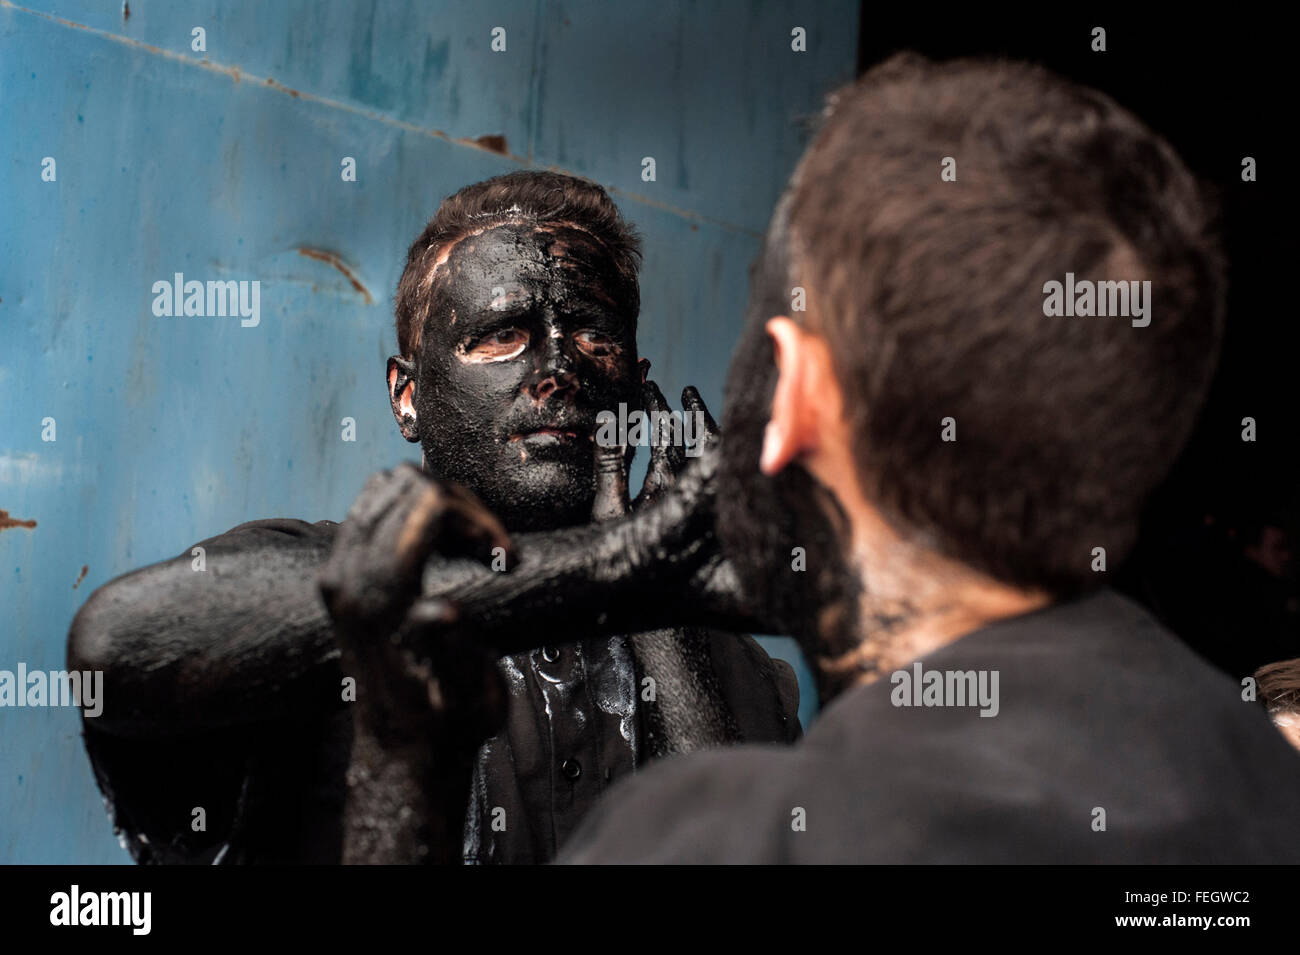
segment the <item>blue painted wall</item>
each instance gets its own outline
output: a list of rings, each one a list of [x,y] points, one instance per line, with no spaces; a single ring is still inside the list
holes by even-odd
[[[407,247],[444,196],[468,183],[519,167],[558,168],[601,180],[645,236],[641,349],[670,398],[693,382],[716,411],[746,297],[747,270],[773,202],[806,141],[806,123],[827,90],[852,77],[857,30],[857,3],[639,2],[277,2],[131,0],[128,19],[119,0],[0,0],[0,508],[37,526],[0,529],[0,669],[61,669],[68,624],[92,589],[130,569],[180,553],[193,542],[257,516],[341,519],[370,472],[419,455],[398,436],[384,395],[383,364],[395,348],[390,305]],[[74,709],[0,709],[0,862],[120,862],[128,859],[113,838],[79,740],[79,720]],[[261,281],[261,324],[247,329],[235,318],[158,318],[151,313],[153,282],[186,278]],[[326,262],[301,255],[303,247],[334,253],[363,288]],[[794,26],[807,28],[808,52],[790,51]],[[487,135],[505,137],[505,155],[474,144]],[[359,181],[342,182],[340,161],[355,157]],[[356,442],[339,439],[344,416],[356,419]],[[506,29],[506,52],[491,51],[491,29]],[[645,156],[656,158],[657,182],[640,179]],[[57,181],[41,181],[43,158],[55,159]],[[206,30],[206,52],[192,50],[192,28]],[[45,418],[55,419],[56,441],[41,440]],[[791,655],[789,641],[769,641],[773,653]]]

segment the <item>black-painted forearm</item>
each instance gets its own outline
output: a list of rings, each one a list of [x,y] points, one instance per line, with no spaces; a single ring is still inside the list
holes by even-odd
[[[699,505],[712,474],[705,472],[685,475],[681,487],[640,512],[603,523],[563,531],[515,536],[513,545],[519,563],[508,571],[493,571],[470,560],[436,561],[426,567],[422,604],[444,599],[454,602],[458,609],[457,626],[502,653],[514,653],[545,644],[565,643],[589,637],[672,627],[703,627],[736,632],[788,633],[792,624],[762,611],[742,591],[730,564],[723,560],[715,534],[711,509]],[[429,639],[442,631],[439,623],[426,630]]]
[[[462,861],[462,831],[471,779],[473,749],[440,740],[434,731],[399,747],[384,744],[361,722],[357,723],[347,773],[347,793],[342,821],[343,839],[341,863],[348,864],[456,864]]]
[[[264,522],[273,526],[245,526],[203,543],[205,553],[199,566],[190,554],[134,571],[99,588],[75,617],[68,639],[69,668],[104,671],[104,707],[94,724],[99,731],[149,735],[173,735],[197,728],[248,725],[317,711],[325,713],[342,704],[338,653],[329,618],[319,594],[315,576],[328,555],[329,536],[294,532],[311,528],[298,522]]]

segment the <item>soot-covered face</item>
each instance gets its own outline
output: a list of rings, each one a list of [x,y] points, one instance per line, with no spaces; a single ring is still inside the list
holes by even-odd
[[[860,641],[859,618],[860,580],[850,561],[847,520],[835,497],[796,462],[771,477],[762,473],[759,465],[765,430],[770,419],[777,375],[772,343],[764,328],[769,317],[787,313],[789,283],[781,246],[770,240],[758,265],[748,317],[728,372],[718,493],[718,532],[726,555],[735,567],[743,589],[759,615],[780,623],[796,638],[815,669],[818,658],[840,656]],[[818,673],[819,691],[824,702],[841,690],[834,678]],[[796,569],[795,547],[803,554],[802,569]]]
[[[600,242],[582,229],[560,225],[524,225],[503,225],[460,240],[433,273],[430,312],[423,329],[415,376],[415,412],[428,469],[438,477],[467,485],[513,530],[549,529],[589,521],[593,499],[593,442],[596,414],[624,402],[636,407],[639,381],[635,337],[635,316],[611,256]]]

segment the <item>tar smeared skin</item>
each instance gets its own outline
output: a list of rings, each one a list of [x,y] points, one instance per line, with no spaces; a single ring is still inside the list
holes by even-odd
[[[374,731],[340,699],[340,650],[316,581],[329,553],[291,532],[298,522],[285,521],[283,531],[261,526],[206,542],[207,571],[195,572],[190,554],[140,570],[96,592],[73,623],[68,665],[105,671],[105,714],[86,724],[87,745],[105,794],[115,804],[117,825],[141,862],[445,861],[456,858],[461,842],[454,821],[463,813],[469,773],[466,737],[427,727],[427,745],[409,745],[422,728],[409,723],[395,734]],[[708,508],[712,455],[705,454],[702,467],[652,505],[601,526],[515,536],[510,545],[521,563],[508,573],[494,572],[473,558],[433,555],[422,571],[425,594],[455,595],[468,620],[478,616],[490,625],[464,634],[497,653],[610,632],[635,633],[676,622],[780,627],[750,616],[716,549]],[[736,737],[713,703],[697,701],[712,688],[698,652],[698,630],[677,643],[653,633],[638,651],[639,670],[656,677],[661,700],[682,690],[700,706],[697,716],[670,710],[648,728],[657,753],[680,752]],[[446,682],[471,687],[492,669],[455,648],[443,601],[419,600],[401,636],[418,661],[446,654],[472,671]],[[222,792],[258,808],[259,832],[235,833],[233,848],[160,817],[185,806],[217,804]],[[341,742],[352,746],[347,793],[330,786],[300,799],[284,796],[310,769],[335,759]],[[165,792],[145,782],[157,769],[114,740],[150,740],[153,754],[168,751]],[[552,586],[565,586],[584,599],[556,603]],[[172,788],[198,795],[153,807]],[[121,792],[109,780],[142,781],[138,791]],[[472,549],[450,543],[445,534],[438,545],[458,553]],[[213,815],[208,831],[222,833],[222,819]],[[464,709],[473,692],[467,689],[456,706]]]
[[[341,861],[346,864],[453,864],[460,861],[463,844],[463,822],[478,746],[493,733],[504,716],[507,695],[491,655],[481,648],[450,637],[434,646],[436,657],[427,661],[426,685],[436,687],[430,699],[399,711],[400,727],[391,720],[382,723],[365,710],[353,721],[355,734],[347,774],[347,793],[341,817]],[[362,685],[374,689],[376,682],[368,678]]]
[[[645,708],[646,747],[657,757],[741,742],[745,739],[727,705],[712,667],[708,645],[711,638],[727,639],[726,635],[697,628],[647,630],[630,638],[638,669],[638,686],[645,686],[647,677],[656,689],[655,705]],[[624,516],[628,512],[627,471],[619,448],[596,448],[596,499],[592,520],[600,522]],[[634,507],[644,507],[667,491],[685,462],[684,450],[663,439],[652,444],[652,456],[644,486]],[[697,408],[706,422],[702,441],[717,440],[717,428],[693,387],[682,398],[687,413]],[[647,381],[644,386],[645,408],[653,421],[667,421],[656,414],[669,409],[656,383]],[[659,696],[658,687],[670,690]]]
[[[74,619],[68,642],[69,667],[104,672],[104,711],[99,718],[82,720],[87,751],[123,842],[139,863],[224,862],[326,862],[338,860],[344,790],[341,784],[352,735],[351,715],[340,695],[339,649],[315,580],[330,550],[300,522],[287,520],[245,525],[197,545],[205,550],[205,569],[197,570],[190,552],[131,573],[96,590]],[[207,829],[195,832],[188,817],[196,805],[207,810]],[[318,779],[322,784],[304,792],[298,781]]]
[[[501,548],[515,563],[515,547],[493,515],[461,488],[436,482],[410,466],[373,477],[346,520],[337,546],[321,577],[322,590],[340,633],[346,672],[358,674],[360,706],[344,824],[344,860],[395,863],[452,861],[457,848],[450,822],[460,820],[477,744],[492,734],[504,718],[506,694],[487,651],[500,637],[528,650],[540,642],[568,644],[581,629],[581,614],[561,613],[552,632],[510,612],[509,631],[487,636],[458,622],[461,600],[423,599],[404,628],[388,616],[415,602],[419,573],[410,554],[427,555],[424,578],[449,597],[480,576],[512,577],[486,568],[492,547]],[[661,756],[744,741],[712,668],[709,640],[735,638],[697,628],[636,633],[631,640],[640,686],[647,676],[657,689],[655,704],[645,708],[648,754]],[[594,520],[614,520],[628,511],[625,449],[594,447]],[[520,535],[535,560],[565,564],[568,550],[549,551],[554,535]],[[706,422],[705,441],[716,440],[716,427],[693,388],[683,396],[688,412],[698,411]],[[667,495],[672,474],[656,459],[657,491]],[[397,631],[397,641],[373,640],[375,622]],[[646,383],[646,402],[653,407],[666,405],[655,384]],[[675,579],[647,577],[640,583],[666,585]],[[672,604],[672,591],[658,591],[653,598]],[[457,563],[447,560],[459,552],[476,556]],[[655,458],[667,455],[667,444],[655,448]],[[438,632],[432,640],[420,637],[431,628]],[[660,535],[663,547],[680,546]],[[513,589],[501,599],[518,600]]]
[[[850,557],[848,522],[836,499],[801,466],[787,467],[774,476],[763,475],[758,465],[777,380],[772,341],[764,330],[769,317],[786,313],[793,280],[784,257],[786,243],[769,241],[765,244],[746,322],[728,371],[724,425],[727,444],[718,466],[715,527],[736,579],[763,605],[762,615],[791,622],[789,629],[773,630],[795,636],[816,677],[820,700],[824,706],[852,682],[856,674],[822,669],[821,661],[839,659],[861,640],[860,602],[863,588]],[[774,214],[771,235],[785,229],[785,199]],[[797,546],[805,556],[805,570],[794,571],[790,557]]]
[[[455,599],[460,608],[460,629],[476,628],[484,640],[509,642],[508,632],[523,620],[550,640],[559,639],[559,631],[582,637],[624,632],[639,626],[708,627],[734,632],[784,633],[794,635],[814,666],[821,701],[832,700],[855,675],[817,672],[818,659],[839,657],[858,640],[860,587],[846,560],[845,521],[834,499],[800,467],[787,468],[773,478],[763,475],[757,465],[777,379],[772,347],[763,327],[768,316],[784,312],[788,270],[770,242],[764,251],[759,275],[768,277],[755,291],[744,331],[730,367],[727,390],[726,444],[722,447],[711,427],[706,449],[656,505],[605,525],[515,539],[519,568],[495,579],[461,566]],[[425,576],[426,597],[436,600],[450,595],[441,580]],[[801,546],[807,555],[807,571],[794,571],[788,555]]]
[[[431,647],[428,659],[412,659],[399,642],[375,637],[397,631],[419,588],[428,555],[433,551],[445,555],[464,554],[486,561],[498,547],[507,558],[510,544],[504,527],[463,487],[431,482],[419,469],[408,464],[372,476],[340,529],[329,560],[319,575],[319,586],[341,649],[344,672],[355,675],[364,692],[357,695],[360,716],[383,742],[407,743],[441,727],[449,713],[467,723],[466,734],[475,745],[499,725],[506,692],[494,683],[480,686],[477,678],[457,707],[449,707],[447,698],[461,691],[460,648],[448,656],[448,640]],[[467,707],[483,705],[481,716]],[[492,663],[485,647],[483,665]],[[437,608],[425,608],[426,617]]]
[[[466,643],[453,634],[425,645],[419,655],[384,634],[399,630],[405,611],[418,589],[428,552],[462,553],[483,558],[510,544],[504,529],[473,495],[456,485],[434,484],[416,467],[407,465],[371,477],[343,525],[318,582],[342,652],[342,669],[357,679],[354,737],[343,818],[342,856],[345,863],[453,863],[460,857],[463,815],[477,749],[504,721],[509,698],[488,646]]]
[[[614,263],[597,240],[580,229],[503,226],[461,240],[433,274],[433,306],[422,331],[416,403],[426,464],[433,477],[466,485],[513,531],[548,529],[588,522],[593,504],[592,439],[598,411],[640,407],[634,315],[606,290],[618,286]],[[487,336],[512,334],[528,341],[522,355],[509,361],[471,361],[467,353]],[[574,433],[575,439],[520,438],[543,427]]]
[[[467,485],[512,531],[562,527],[591,520],[594,499],[593,436],[597,412],[639,402],[634,307],[606,247],[581,228],[523,223],[497,226],[463,238],[442,255],[430,275],[430,308],[422,326],[416,367],[400,359],[389,374],[414,374],[414,408],[426,469],[448,486]],[[372,753],[373,770],[353,773],[345,822],[345,858],[387,862],[451,861],[470,786],[473,752],[505,719],[505,696],[498,672],[475,657],[454,680],[438,657],[445,641],[427,642],[414,653],[409,640],[363,666],[361,682],[386,699],[385,714],[363,709],[358,720],[359,753]],[[362,546],[349,548],[342,539],[321,582],[329,605],[342,625],[345,661],[363,658],[367,640],[392,628],[419,592],[411,573],[433,552],[448,553],[431,534],[415,533],[417,566],[403,558],[397,573],[385,573],[384,553],[402,550],[400,534],[379,533],[369,548],[359,532],[349,531]],[[393,726],[405,732],[426,713],[437,710],[428,729],[411,731],[412,745],[392,743]],[[405,474],[395,498],[430,499],[414,475]],[[460,814],[454,817],[418,800],[423,796],[454,809],[458,791]],[[447,732],[445,721],[465,721],[483,732]],[[390,802],[397,791],[405,794],[406,816],[392,813]],[[356,527],[367,506],[361,499],[347,523]],[[416,507],[405,517],[401,500],[393,507],[409,529]],[[437,767],[424,765],[428,751],[440,753]],[[501,701],[500,708],[482,703],[483,697]],[[540,645],[521,634],[528,649]],[[382,607],[366,607],[378,595]]]
[[[744,591],[720,548],[715,525],[718,445],[710,445],[658,501],[627,516],[596,525],[514,536],[512,549],[519,563],[510,573],[494,573],[466,559],[431,562],[425,573],[423,597],[412,607],[411,621],[419,621],[426,606],[441,608],[449,601],[456,607],[455,629],[510,652],[533,642],[559,642],[663,626],[703,627],[736,632],[790,632],[800,621],[774,616],[764,601]],[[409,628],[412,639],[434,639],[448,628],[437,613],[426,626]]]
[[[219,730],[290,718],[299,713],[341,708],[339,651],[315,578],[330,552],[318,539],[295,533],[296,520],[268,526],[242,527],[194,546],[204,548],[205,570],[196,570],[191,552],[127,574],[96,590],[74,619],[69,638],[69,667],[105,671],[105,710],[91,725],[95,731],[120,735],[171,736],[194,730]]]
[[[610,523],[564,535],[517,533],[510,545],[532,556],[522,574],[491,572],[475,559],[501,531],[445,484],[430,497],[427,477],[411,468],[384,473],[381,486],[364,492],[342,525],[263,520],[204,542],[206,568],[197,570],[191,552],[127,575],[97,590],[75,618],[69,637],[69,667],[105,672],[104,714],[83,722],[87,751],[124,839],[139,862],[458,862],[474,742],[490,732],[502,704],[490,657],[599,633],[634,633],[673,624],[692,600],[701,600],[700,624],[753,621],[716,550],[709,499],[698,480],[682,493],[666,490],[678,461],[654,454],[640,505],[662,494],[656,504],[620,518],[596,478],[590,429],[597,411],[638,404],[633,315],[622,315],[600,282],[610,268],[585,232],[500,229],[455,249],[441,269],[460,278],[438,290],[418,362],[398,361],[396,371],[417,378],[427,468],[440,478],[461,477],[504,515],[512,531],[585,523],[595,510]],[[666,706],[650,719],[648,756],[739,739],[702,650],[719,638],[696,631],[648,633],[635,653],[639,675],[653,675]],[[512,362],[466,362],[475,338],[458,330],[478,323],[494,330],[500,307],[525,301],[529,308],[507,319],[528,331],[528,347]],[[591,609],[567,599],[559,615],[553,593],[534,620],[507,605],[532,579],[593,597]],[[489,624],[462,628],[448,620],[448,603],[417,596],[455,593],[469,585],[465,605]],[[587,427],[583,441],[533,440],[520,447],[512,438],[532,427]],[[340,692],[344,676],[356,675],[368,692],[349,704]],[[210,809],[207,831],[191,831],[189,812],[196,805]],[[383,652],[366,656],[366,637],[383,642]],[[396,644],[380,635],[397,624]]]
[[[632,642],[640,676],[654,678],[656,691],[655,705],[647,708],[645,722],[646,746],[655,757],[659,757],[744,742],[745,738],[727,706],[711,664],[708,641],[717,638],[726,639],[728,635],[697,628],[651,630],[635,635]],[[668,687],[667,692],[658,692],[660,687]]]

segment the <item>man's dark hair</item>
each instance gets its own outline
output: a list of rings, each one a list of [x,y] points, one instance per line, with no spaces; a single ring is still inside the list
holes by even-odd
[[[430,289],[427,279],[442,249],[468,235],[507,223],[568,224],[588,232],[611,252],[620,287],[608,290],[616,300],[626,304],[629,319],[635,324],[639,309],[638,271],[640,262],[640,240],[634,228],[625,220],[602,186],[576,177],[551,172],[519,171],[469,185],[443,201],[423,232],[410,247],[407,262],[398,286],[395,305],[397,335],[400,352],[404,357],[413,357],[419,346],[423,323],[428,314]]]
[[[1222,332],[1226,265],[1211,230],[1212,204],[1169,144],[1106,96],[1031,65],[983,60],[932,61],[900,53],[831,98],[826,120],[792,181],[788,231],[789,286],[807,289],[806,324],[830,342],[863,491],[900,532],[995,579],[1060,595],[1085,589],[1103,579],[1091,569],[1092,549],[1101,546],[1115,563],[1131,549],[1143,500],[1165,475],[1190,433],[1213,373]],[[1064,282],[1067,271],[1080,280],[1151,280],[1150,324],[1135,328],[1126,317],[1047,317],[1043,283]],[[955,159],[956,181],[941,180],[944,157]],[[943,418],[955,419],[956,441],[942,441]]]
[[[1270,715],[1300,713],[1300,659],[1290,659],[1271,663],[1260,668],[1254,674],[1257,684],[1257,696]]]

